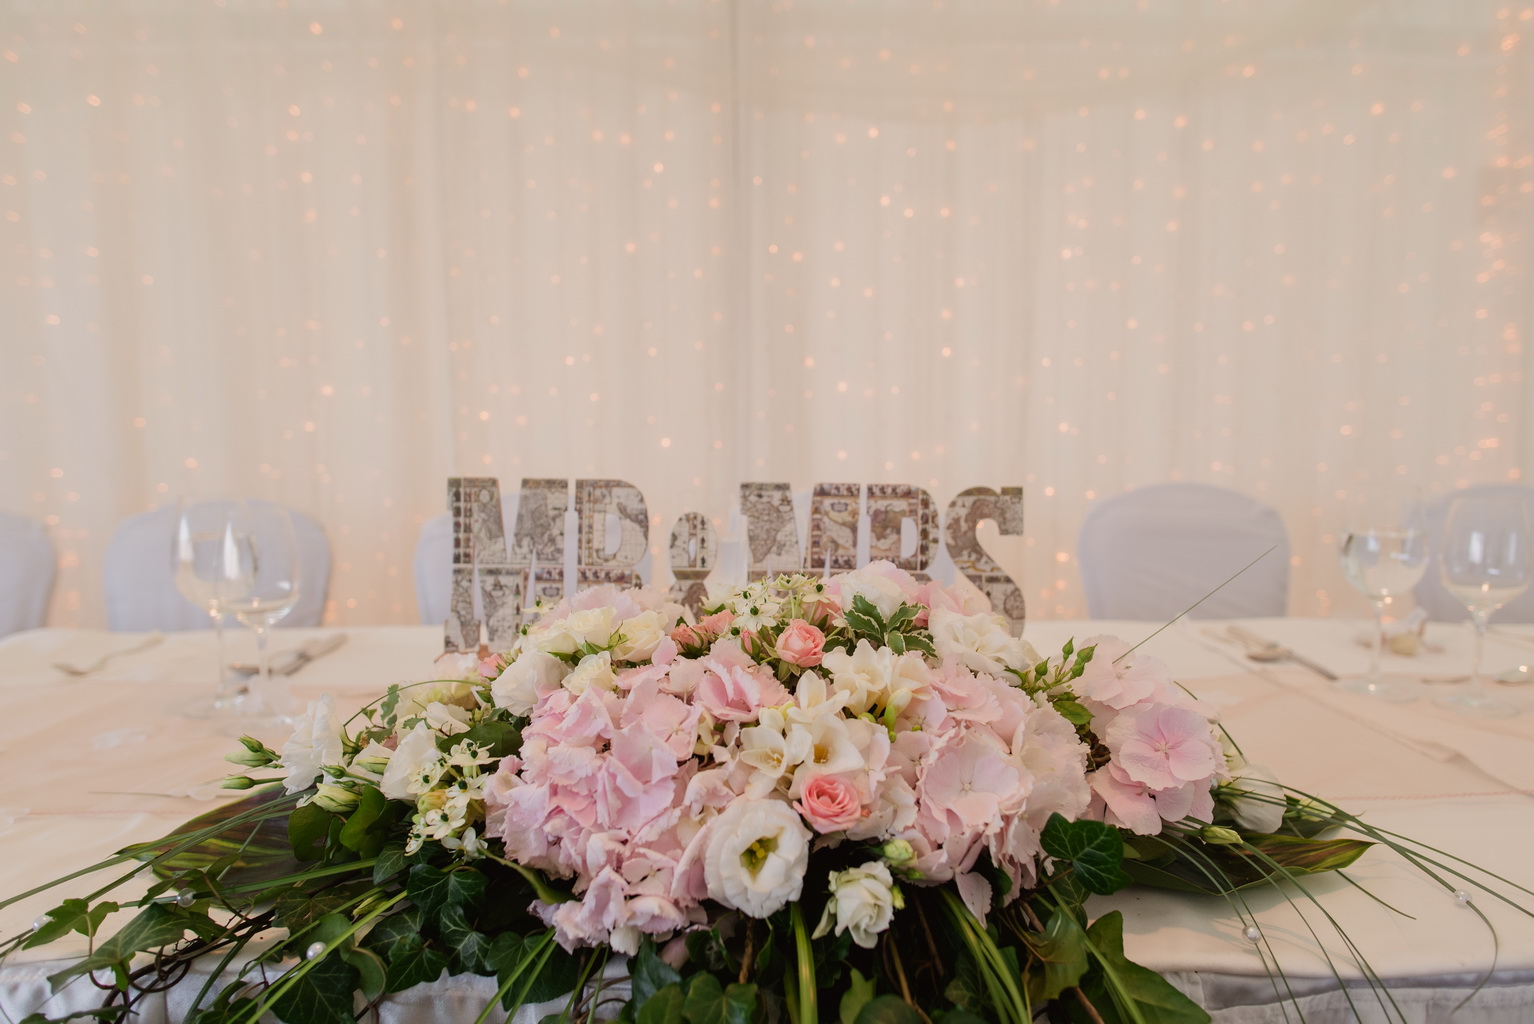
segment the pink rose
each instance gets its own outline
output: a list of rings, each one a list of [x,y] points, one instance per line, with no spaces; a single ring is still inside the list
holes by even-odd
[[[736,617],[733,613],[726,610],[707,616],[700,621],[698,626],[699,630],[716,636],[721,635],[727,631]]]
[[[850,783],[836,776],[823,775],[812,778],[802,785],[800,800],[793,804],[817,832],[828,833],[846,830],[862,818],[863,812],[856,788]]]
[[[825,636],[821,630],[802,619],[793,619],[777,640],[776,651],[778,657],[789,664],[803,668],[815,667],[822,662]]]
[[[670,633],[668,637],[676,645],[688,647],[704,646],[704,639],[693,627],[685,624],[679,624]]]

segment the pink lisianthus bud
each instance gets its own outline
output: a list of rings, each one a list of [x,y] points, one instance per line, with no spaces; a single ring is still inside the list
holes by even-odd
[[[793,619],[776,642],[776,652],[779,658],[792,665],[803,668],[810,668],[820,665],[823,658],[825,635],[820,629],[802,619]]]
[[[822,834],[846,830],[862,818],[863,811],[856,789],[850,782],[836,776],[825,775],[814,777],[803,784],[800,800],[794,805],[814,829]]]

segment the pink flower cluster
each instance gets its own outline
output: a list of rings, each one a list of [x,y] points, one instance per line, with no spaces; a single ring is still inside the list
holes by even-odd
[[[596,589],[544,617],[505,658],[493,663],[495,698],[530,716],[518,756],[504,758],[486,789],[487,835],[503,841],[507,857],[571,883],[573,901],[536,907],[566,947],[606,943],[632,953],[643,933],[662,939],[730,910],[762,918],[801,896],[812,851],[845,842],[865,843],[911,883],[953,882],[982,913],[991,888],[974,869],[982,853],[1011,878],[1013,897],[1036,878],[1041,830],[1051,815],[1094,815],[1141,832],[1159,831],[1161,820],[1209,812],[1209,785],[1224,763],[1206,720],[1149,658],[1113,664],[1116,641],[1105,639],[1076,689],[1114,758],[1102,769],[1090,772],[1089,749],[1043,693],[1030,694],[1019,685],[1040,657],[969,593],[921,582],[886,562],[827,580],[796,576],[752,584],[696,624],[677,625],[682,610],[650,592]],[[848,641],[844,613],[860,595],[887,617],[903,604],[917,605],[937,656]]]

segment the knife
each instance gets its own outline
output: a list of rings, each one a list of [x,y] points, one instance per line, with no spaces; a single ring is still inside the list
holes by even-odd
[[[279,669],[273,669],[274,674],[291,676],[310,663],[344,645],[347,638],[345,633],[337,633],[330,636],[312,641],[295,651],[291,660]]]
[[[1260,636],[1237,625],[1231,625],[1226,628],[1230,635],[1247,644],[1262,648],[1277,657],[1292,661],[1329,680],[1335,681],[1339,677],[1323,666],[1298,654],[1292,649]]]

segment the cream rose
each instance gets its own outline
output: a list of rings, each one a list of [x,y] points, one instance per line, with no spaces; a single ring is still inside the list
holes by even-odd
[[[648,660],[666,634],[662,627],[660,615],[654,611],[648,611],[622,621],[616,631],[624,638],[612,651],[613,659],[619,661],[640,662]]]
[[[542,651],[530,650],[517,657],[491,684],[492,697],[496,706],[510,710],[515,715],[524,716],[530,714],[543,694],[559,687],[569,668],[563,661]]]
[[[610,690],[614,689],[615,675],[611,666],[612,659],[609,652],[604,651],[597,654],[587,656],[580,661],[575,668],[563,681],[563,686],[578,697],[592,686]]]
[[[709,826],[710,834],[704,852],[704,876],[709,897],[726,906],[761,920],[800,897],[807,864],[811,834],[795,811],[781,800],[736,798]]]

